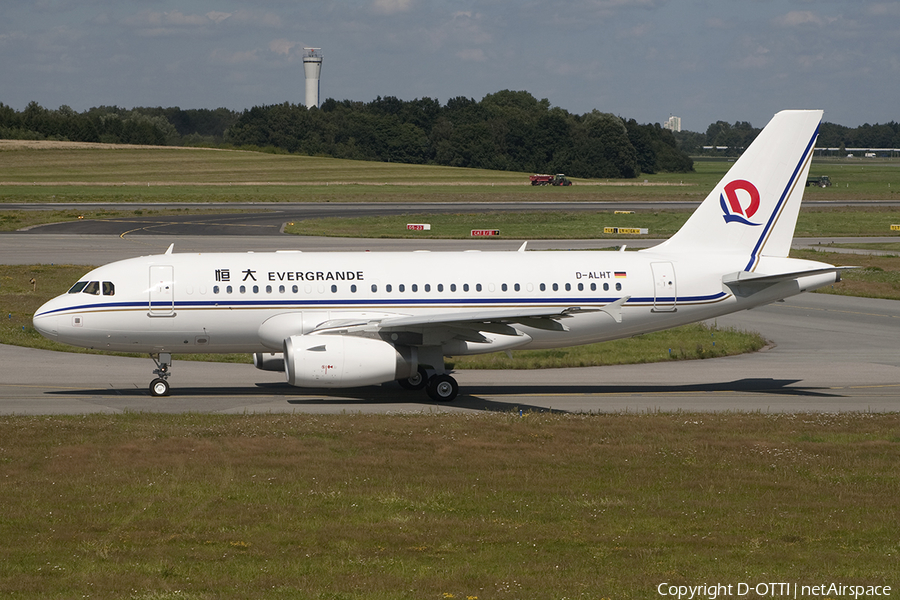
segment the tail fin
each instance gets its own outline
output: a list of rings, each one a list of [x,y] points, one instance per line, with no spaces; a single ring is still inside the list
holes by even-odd
[[[761,256],[786,257],[789,252],[823,110],[789,110],[777,113],[680,230],[656,249],[674,253],[685,252],[701,253],[706,252],[747,254],[747,271],[752,271]]]

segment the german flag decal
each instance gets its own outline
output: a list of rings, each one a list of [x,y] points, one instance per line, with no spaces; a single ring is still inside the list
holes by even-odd
[[[614,274],[616,279],[617,278],[625,278],[627,277],[627,273],[623,271],[617,271]]]

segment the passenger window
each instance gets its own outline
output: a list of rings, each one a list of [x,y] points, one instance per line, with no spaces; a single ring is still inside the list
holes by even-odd
[[[386,284],[385,288],[386,290],[386,292],[390,293],[392,290],[392,285],[390,284]]]
[[[571,285],[570,283],[566,283],[565,286],[565,290],[567,291],[571,291]]]
[[[377,286],[376,284],[372,284],[371,286],[371,290],[373,293],[377,292]]]
[[[271,285],[267,285],[266,288],[266,293],[272,294],[272,287]]]
[[[455,292],[457,291],[457,287],[455,283],[453,284],[451,284],[450,289],[451,292]]]
[[[431,287],[430,284],[425,284],[424,289],[425,292],[429,292],[431,291]]]
[[[504,292],[508,291],[508,287],[506,283],[503,283],[501,286],[501,290]]]
[[[336,293],[337,291],[337,287],[336,285],[332,285],[331,287],[331,291],[332,293]]]
[[[443,292],[444,288],[443,284],[438,284],[437,287],[437,291],[439,292]]]
[[[229,294],[233,293],[233,289],[231,285],[229,285],[228,287],[227,285],[226,292]]]
[[[559,287],[557,283],[553,283],[552,286],[553,292],[558,291]]]
[[[297,285],[293,285],[292,288],[292,293],[297,294],[299,291],[299,289]]]
[[[239,289],[240,293],[246,293],[246,286],[242,285],[241,285]]]
[[[468,292],[469,290],[469,284],[464,284],[463,286],[463,290],[464,292]]]
[[[412,284],[411,286],[411,290],[412,292],[416,292],[418,291],[418,287],[417,284]]]
[[[543,283],[541,283],[540,286],[540,291],[546,291],[546,285]]]
[[[591,283],[590,289],[592,290],[590,291],[596,291],[596,283]]]
[[[69,294],[80,293],[84,288],[87,284],[89,282],[83,281],[81,282],[77,282],[68,292]]]
[[[94,295],[100,295],[100,286],[99,282],[95,281],[91,281],[84,287],[83,293]]]
[[[609,285],[608,283],[604,283],[603,286],[603,291],[609,291]]]
[[[253,288],[253,293],[255,294],[259,293],[259,287],[258,285],[254,285]]]
[[[279,288],[279,293],[284,294],[286,290],[284,285],[280,285]]]
[[[220,289],[218,285],[214,285],[213,288],[213,293],[215,294],[219,294]]]
[[[584,285],[581,283],[579,283],[578,286],[578,291],[583,291],[584,289]]]
[[[620,283],[616,283],[616,289],[617,291],[621,291],[622,289],[622,284]]]
[[[401,292],[405,292],[405,284],[399,284],[398,287],[398,291]]]
[[[520,290],[520,284],[516,283],[514,286],[514,290],[517,292],[521,291]]]

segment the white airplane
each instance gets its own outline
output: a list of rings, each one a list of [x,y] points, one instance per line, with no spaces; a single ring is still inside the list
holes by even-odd
[[[66,293],[46,302],[32,318],[41,335],[67,344],[103,350],[150,353],[157,366],[149,390],[154,397],[168,394],[172,355],[183,353],[253,353],[256,368],[285,372],[288,384],[301,387],[342,388],[396,381],[409,390],[425,388],[434,401],[453,401],[459,386],[444,367],[444,357],[523,349],[545,349],[593,343],[669,328],[759,306],[839,281],[841,266],[787,258],[823,111],[784,111],[776,115],[677,233],[658,246],[636,252],[526,252],[524,243],[518,251],[414,253],[302,252],[174,254],[171,246],[164,254],[117,261],[89,272]]]

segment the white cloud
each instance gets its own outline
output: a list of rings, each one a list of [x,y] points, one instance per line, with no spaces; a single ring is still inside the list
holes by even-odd
[[[374,0],[372,5],[375,12],[388,15],[408,11],[412,8],[413,0]]]
[[[206,17],[211,20],[218,24],[226,20],[232,16],[232,13],[227,13],[216,11],[211,11],[206,13]]]
[[[772,59],[769,55],[769,49],[763,46],[757,46],[756,48],[746,55],[738,59],[737,64],[738,67],[744,69],[757,69],[765,67],[770,64]]]
[[[777,24],[788,27],[793,27],[810,24],[816,25],[820,25],[824,24],[824,20],[820,17],[810,11],[792,11],[775,19]]]
[[[290,55],[292,49],[300,43],[284,39],[274,39],[269,44],[269,48],[273,53],[286,56]]]

